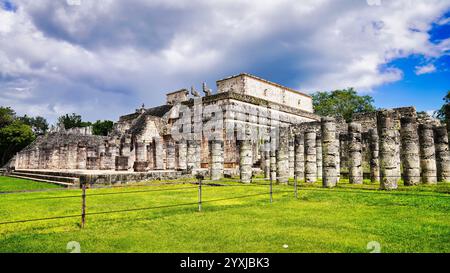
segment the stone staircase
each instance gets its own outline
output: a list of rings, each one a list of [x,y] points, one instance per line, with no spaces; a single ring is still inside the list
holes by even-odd
[[[64,187],[72,188],[75,187],[79,187],[80,183],[80,179],[77,177],[73,177],[65,176],[64,174],[56,173],[43,172],[27,170],[17,170],[8,175],[8,176],[16,178],[31,180],[39,182],[50,183],[60,185]]]

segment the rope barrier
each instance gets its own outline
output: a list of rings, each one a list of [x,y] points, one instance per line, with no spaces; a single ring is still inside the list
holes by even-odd
[[[85,216],[97,215],[128,212],[137,211],[157,209],[169,208],[186,206],[199,204],[196,202],[187,203],[170,205],[148,207],[136,208],[132,209],[116,210],[111,211],[91,212],[85,213]],[[4,225],[11,224],[31,222],[44,221],[60,219],[80,217],[83,215],[78,214],[76,215],[71,215],[59,216],[44,218],[27,219],[21,220],[17,220],[4,222],[0,222],[0,225]],[[257,193],[259,194],[254,194],[234,197],[202,201],[202,203],[210,203],[223,201],[230,200],[247,198],[256,196],[260,196],[270,194],[268,193]],[[281,191],[275,193],[286,193],[291,191]]]

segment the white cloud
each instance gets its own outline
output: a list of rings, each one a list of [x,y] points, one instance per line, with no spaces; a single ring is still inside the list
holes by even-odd
[[[212,81],[238,72],[265,71],[266,75],[287,79],[292,87],[308,91],[337,89],[352,86],[364,92],[386,83],[398,81],[404,76],[401,70],[387,65],[390,61],[415,54],[431,60],[440,56],[449,50],[450,39],[443,40],[438,44],[430,43],[428,33],[432,24],[442,20],[442,16],[450,7],[450,2],[443,0],[417,1],[375,1],[378,5],[370,5],[365,1],[308,0],[302,1],[288,0],[268,1],[219,0],[215,1],[199,0],[186,1],[168,0],[131,0],[126,2],[117,0],[82,0],[79,5],[69,5],[64,0],[16,1],[16,13],[0,10],[0,105],[10,105],[24,113],[42,114],[53,120],[60,114],[75,111],[90,119],[105,118],[114,119],[141,104],[155,105],[163,102],[165,92],[199,83],[204,80]],[[27,90],[26,97],[23,92],[12,96],[15,90]]]
[[[417,66],[415,67],[415,71],[416,75],[420,75],[432,73],[436,71],[436,67],[432,64],[428,64],[428,65],[421,66]]]

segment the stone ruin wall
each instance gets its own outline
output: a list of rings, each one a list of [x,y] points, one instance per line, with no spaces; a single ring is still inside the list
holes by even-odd
[[[248,74],[243,74],[225,79],[217,81],[218,93],[233,92],[244,95],[249,95],[260,99],[273,101],[272,102],[288,106],[296,109],[300,109],[312,113],[313,111],[312,97],[291,89]]]
[[[221,101],[224,111],[224,121],[236,126],[244,123],[244,139],[237,141],[234,134],[233,139],[217,140],[202,140],[209,143],[206,150],[200,141],[188,141],[174,142],[168,134],[149,143],[138,141],[139,137],[127,136],[123,138],[88,136],[54,133],[50,136],[40,138],[17,156],[16,168],[47,169],[128,170],[143,172],[154,170],[180,170],[188,173],[201,167],[208,168],[211,179],[220,179],[224,175],[226,167],[234,167],[240,175],[243,182],[251,182],[253,172],[252,167],[259,167],[266,178],[276,179],[280,183],[287,183],[288,179],[295,176],[308,182],[322,181],[325,187],[334,187],[342,177],[348,177],[352,184],[362,184],[363,173],[374,182],[380,183],[382,189],[396,189],[401,177],[406,185],[416,185],[420,183],[433,184],[450,179],[450,161],[448,135],[446,127],[417,119],[414,108],[405,108],[379,111],[375,113],[356,115],[354,121],[350,124],[331,118],[297,124],[284,123],[279,129],[279,139],[275,145],[270,137],[256,141],[247,137],[247,131],[268,129],[267,119],[261,118],[257,121],[249,122],[248,117],[235,109],[251,111],[243,102]],[[238,161],[235,166],[227,165],[227,157]],[[148,126],[153,130],[158,127]],[[226,141],[233,142],[227,146]]]

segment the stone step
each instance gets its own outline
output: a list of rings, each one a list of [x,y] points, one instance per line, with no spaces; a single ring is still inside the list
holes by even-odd
[[[72,187],[76,185],[73,183],[60,182],[60,181],[49,180],[43,179],[33,178],[25,176],[11,174],[11,175],[8,176],[11,177],[23,179],[35,181],[40,182],[55,184],[60,185],[66,187]]]
[[[18,169],[14,171],[16,172],[19,173],[33,174],[37,174],[54,176],[73,177],[78,178],[79,174],[78,174],[74,171],[67,170],[53,171],[44,170],[26,169]]]
[[[79,184],[79,178],[74,177],[70,177],[55,175],[44,174],[36,173],[29,173],[17,171],[13,171],[13,175],[18,175],[20,176],[34,178],[47,180],[60,182],[74,184]]]

